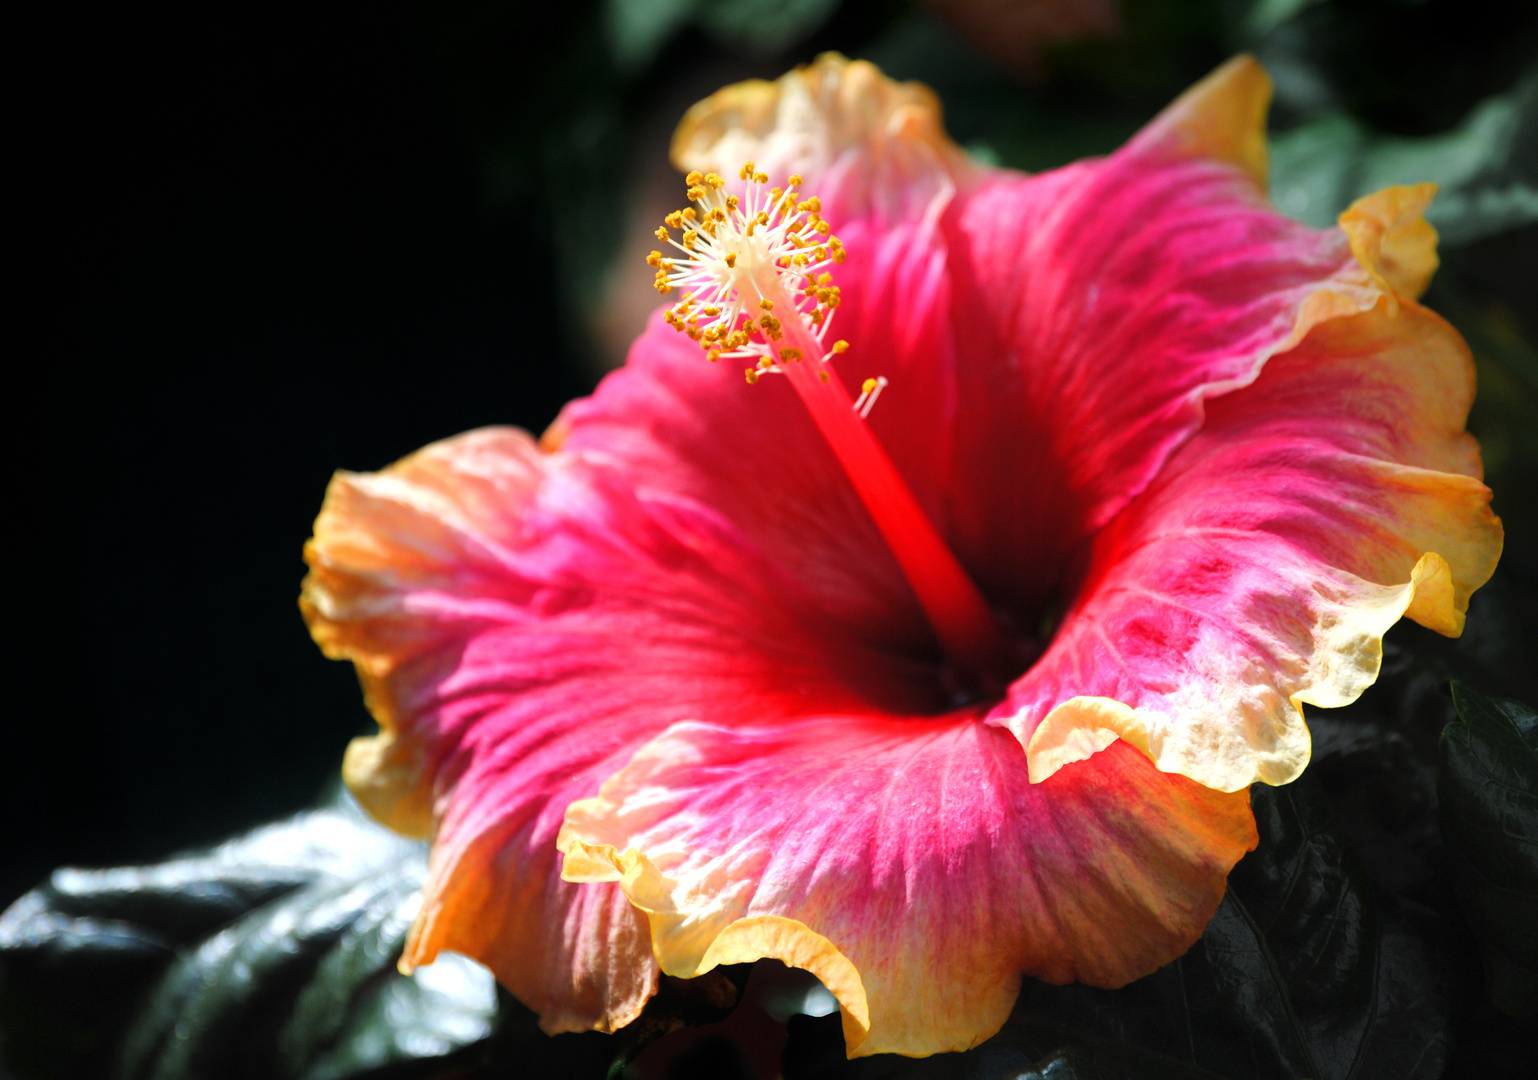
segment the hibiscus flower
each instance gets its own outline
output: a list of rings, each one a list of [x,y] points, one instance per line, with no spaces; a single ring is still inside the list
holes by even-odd
[[[1118,987],[1189,949],[1217,908],[1230,867],[1257,842],[1247,786],[1294,780],[1310,757],[1302,706],[1350,703],[1378,674],[1383,632],[1402,616],[1456,636],[1470,595],[1493,571],[1502,537],[1464,420],[1474,391],[1469,351],[1448,324],[1414,302],[1436,267],[1426,185],[1377,193],[1322,232],[1282,219],[1264,200],[1266,75],[1242,57],[1191,89],[1116,154],[1034,177],[978,165],[945,138],[933,94],[832,54],[777,81],[730,86],[688,113],[672,147],[697,206],[661,231],[684,248],[653,258],[667,304],[592,397],[572,403],[539,443],[517,429],[485,429],[435,444],[376,474],[338,473],[315,526],[301,608],[326,655],[354,660],[381,732],[349,747],[344,775],[361,802],[386,825],[433,839],[430,880],[401,964],[406,971],[450,949],[482,961],[554,1031],[618,1028],[636,1017],[659,980],[769,956],[815,973],[839,1000],[848,1052],[926,1054],[974,1046],[1001,1027],[1024,977]],[[730,253],[699,225],[718,208],[720,229],[778,228],[759,291],[694,292]],[[843,385],[883,391],[854,411]]]

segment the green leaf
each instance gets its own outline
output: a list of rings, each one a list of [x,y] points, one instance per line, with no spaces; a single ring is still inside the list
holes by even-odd
[[[1355,199],[1389,185],[1433,181],[1442,187],[1426,218],[1437,227],[1444,245],[1457,246],[1538,221],[1538,73],[1531,73],[1509,93],[1485,100],[1451,133],[1425,138],[1404,138],[1381,135],[1342,113],[1328,114],[1271,140],[1271,190],[1273,202],[1282,212],[1316,227],[1327,227]]]
[[[1442,735],[1439,778],[1440,818],[1454,887],[1481,948],[1490,997],[1502,1011],[1523,1017],[1538,1010],[1538,711],[1515,701],[1487,697],[1456,681],[1452,691],[1461,722],[1450,723]]]
[[[59,1078],[117,1076],[126,1080],[261,1077],[359,1080],[363,1077],[433,1075],[490,1039],[500,1008],[491,973],[461,957],[449,956],[407,978],[393,970],[425,876],[425,846],[380,828],[345,795],[336,805],[270,825],[208,851],[153,866],[92,871],[64,869],[0,916],[0,955],[6,967],[0,1010],[7,1064],[22,1077]]]
[[[1278,27],[1296,17],[1305,10],[1318,4],[1322,0],[1258,0],[1250,10],[1244,20],[1244,29],[1255,38],[1261,38]]]
[[[919,1060],[879,1056],[839,1066],[813,1046],[829,1043],[830,1019],[793,1021],[785,1078],[846,1076],[867,1080],[990,1080],[1025,1076],[1069,1080],[1230,1078],[1234,1080],[1435,1080],[1445,1063],[1448,1043],[1446,1010],[1429,952],[1411,919],[1398,911],[1382,911],[1350,847],[1331,830],[1323,798],[1306,779],[1281,790],[1257,786],[1251,794],[1262,843],[1232,873],[1227,896],[1200,941],[1185,957],[1118,991],[1079,986],[1055,987],[1027,980],[1011,1018],[996,1036],[973,1051]]]
[[[648,65],[671,36],[685,26],[694,16],[703,0],[605,0],[604,20],[610,51],[621,70],[636,71]]]
[[[771,54],[787,48],[819,29],[839,6],[839,0],[706,0],[699,21],[707,32],[724,44],[751,54]]]
[[[648,66],[673,36],[694,23],[724,46],[750,54],[763,55],[776,53],[791,46],[820,28],[839,6],[839,0],[605,0],[604,19],[610,51],[621,71],[637,72]]]

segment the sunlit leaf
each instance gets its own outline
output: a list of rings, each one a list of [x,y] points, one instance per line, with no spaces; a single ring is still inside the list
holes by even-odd
[[[1486,100],[1455,130],[1444,135],[1414,139],[1383,136],[1344,114],[1327,115],[1272,139],[1270,192],[1279,210],[1299,220],[1324,228],[1356,198],[1390,185],[1432,181],[1442,187],[1426,217],[1438,228],[1443,245],[1459,245],[1538,221],[1538,75],[1529,74],[1512,92]]]
[[[147,867],[59,871],[0,917],[0,954],[6,970],[0,1009],[8,1065],[23,1077],[199,1078],[290,1077],[312,1080],[436,1074],[454,1056],[488,1041],[498,1017],[498,999],[491,973],[462,957],[448,956],[408,978],[393,970],[425,875],[425,846],[378,827],[345,796],[332,807],[301,814],[198,854]]]

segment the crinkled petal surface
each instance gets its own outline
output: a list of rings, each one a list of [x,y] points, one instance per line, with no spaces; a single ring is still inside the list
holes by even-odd
[[[849,250],[833,334],[854,344],[837,366],[847,384],[878,374],[892,380],[869,422],[989,602],[1025,632],[1046,626],[1038,658],[1000,703],[948,712],[939,648],[900,570],[790,386],[771,378],[752,388],[657,318],[593,397],[571,404],[538,448],[523,433],[490,429],[433,446],[377,475],[338,474],[316,527],[302,606],[321,646],[357,663],[382,733],[349,750],[346,778],[375,815],[401,829],[435,835],[431,882],[403,964],[453,949],[483,961],[554,1030],[620,1026],[636,1015],[658,978],[771,955],[818,973],[840,999],[850,1052],[932,1053],[976,1044],[1001,1024],[1022,973],[1118,986],[1180,955],[1216,909],[1230,867],[1255,840],[1244,785],[1295,777],[1309,751],[1299,703],[1346,703],[1376,676],[1381,633],[1402,614],[1456,634],[1469,593],[1490,574],[1501,540],[1463,423],[1472,391],[1470,358],[1455,333],[1413,301],[1436,265],[1423,188],[1394,189],[1358,203],[1337,230],[1313,231],[1280,218],[1263,202],[1265,74],[1242,57],[1191,90],[1116,155],[1031,178],[975,165],[945,138],[933,94],[832,55],[779,81],[733,86],[692,109],[674,140],[675,163],[732,174],[746,157],[780,177],[799,170]]]
[[[1257,780],[1275,784],[1293,780],[1308,762],[1310,743],[1300,704],[1347,705],[1377,678],[1383,632],[1405,614],[1446,635],[1460,634],[1469,594],[1493,572],[1502,536],[1479,473],[1478,449],[1462,429],[1474,386],[1467,351],[1454,331],[1436,316],[1408,302],[1395,316],[1377,311],[1318,326],[1299,347],[1271,361],[1255,386],[1211,403],[1203,431],[1174,456],[1150,488],[1094,540],[1087,579],[1045,656],[1018,682],[997,714],[1030,749],[1032,777],[1040,779],[1116,737],[1131,741],[1164,768],[1223,790],[1238,790]]]
[[[409,967],[452,949],[486,962],[554,1030],[620,1026],[635,1016],[657,981],[643,920],[613,886],[586,888],[561,882],[555,838],[568,802],[594,793],[646,739],[677,721],[709,713],[729,723],[795,714],[806,701],[858,701],[830,672],[820,650],[832,648],[815,612],[795,613],[777,597],[775,575],[756,569],[745,538],[703,507],[636,493],[613,468],[576,454],[546,455],[521,431],[490,429],[436,444],[376,475],[339,474],[333,482],[306,554],[312,567],[301,602],[314,634],[328,654],[356,661],[381,734],[352,744],[345,776],[366,807],[387,824],[411,833],[436,831],[426,901],[402,962]],[[859,674],[861,649],[844,646],[845,673]]]
[[[941,720],[846,716],[807,718],[770,727],[728,728],[706,723],[678,724],[650,743],[594,799],[572,804],[562,836],[568,879],[621,882],[625,892],[650,916],[654,948],[666,971],[688,977],[720,964],[769,955],[813,970],[839,998],[849,1052],[920,1054],[969,1048],[997,1030],[1011,1009],[1022,973],[1061,983],[1075,979],[1116,987],[1175,958],[1192,944],[1215,912],[1229,867],[1256,842],[1247,793],[1225,794],[1159,772],[1137,751],[1120,744],[1033,786],[1017,741],[968,715]]]

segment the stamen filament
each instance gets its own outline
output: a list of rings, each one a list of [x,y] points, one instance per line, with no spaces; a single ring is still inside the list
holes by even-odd
[[[846,251],[821,214],[821,200],[795,194],[802,178],[792,174],[784,187],[764,190],[769,178],[748,161],[738,173],[744,185],[740,196],[726,193],[726,181],[714,173],[691,172],[686,179],[688,198],[699,206],[670,213],[655,235],[681,253],[676,259],[654,250],[646,261],[656,270],[655,287],[664,296],[680,290],[684,296],[664,312],[666,323],[698,344],[712,363],[726,357],[753,362],[743,372],[749,386],[770,374],[785,374],[808,410],[896,558],[962,684],[988,694],[1001,693],[1014,670],[1014,651],[982,597],[864,421],[888,380],[870,379],[855,402],[828,362],[849,347],[840,339],[827,350],[822,346],[841,296],[828,270],[845,261]],[[672,240],[669,228],[683,231],[683,241]]]
[[[857,413],[849,393],[836,372],[828,372],[828,366],[791,361],[780,365],[846,472],[906,577],[948,657],[965,679],[977,688],[1000,693],[1011,675],[1011,650],[985,600],[934,526],[866,422]],[[786,320],[784,345],[815,357],[821,353],[800,320]],[[779,305],[781,298],[766,292],[765,297]]]

